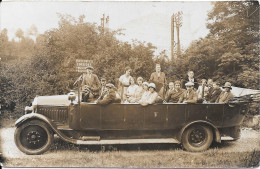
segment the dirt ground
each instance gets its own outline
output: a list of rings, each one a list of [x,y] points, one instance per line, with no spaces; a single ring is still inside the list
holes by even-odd
[[[6,167],[119,167],[171,167],[219,167],[223,168],[238,167],[248,167],[259,166],[260,152],[260,132],[258,131],[247,129],[242,130],[241,137],[238,141],[224,141],[220,144],[213,144],[210,149],[204,152],[197,153],[193,153],[182,150],[181,145],[175,144],[161,144],[123,145],[91,146],[80,146],[68,143],[67,143],[56,137],[49,151],[41,155],[27,155],[18,150],[14,142],[14,132],[15,128],[11,127],[12,128],[4,128],[0,129],[1,149],[3,164]]]

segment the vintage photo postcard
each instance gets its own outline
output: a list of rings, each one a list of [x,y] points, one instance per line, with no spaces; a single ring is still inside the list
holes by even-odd
[[[259,77],[259,1],[63,1],[59,0],[23,1],[0,1],[0,164],[2,168],[33,167],[132,168],[243,168],[259,167],[260,152],[259,125],[260,118],[259,111],[260,100]]]

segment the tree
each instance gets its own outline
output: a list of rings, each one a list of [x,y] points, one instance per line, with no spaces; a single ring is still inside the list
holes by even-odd
[[[23,33],[22,29],[19,28],[16,32],[15,35],[19,40],[20,43],[21,41],[21,40],[24,36],[24,31]]]

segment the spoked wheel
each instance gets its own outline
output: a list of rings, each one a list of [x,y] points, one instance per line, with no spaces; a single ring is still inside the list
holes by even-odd
[[[205,125],[202,125],[196,124],[187,128],[184,132],[182,138],[182,144],[185,149],[189,151],[200,152],[198,151],[203,151],[207,150],[210,146],[213,140],[213,134],[211,128]]]
[[[43,121],[37,120],[33,120],[24,123],[20,126],[16,128],[15,133],[15,142],[17,147],[24,153],[32,155],[41,154],[48,150],[51,145],[53,141],[53,133],[49,126],[45,123]]]

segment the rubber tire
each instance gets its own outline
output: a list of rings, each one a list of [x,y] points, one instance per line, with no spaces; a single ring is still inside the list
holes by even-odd
[[[53,141],[54,137],[54,135],[52,129],[44,122],[40,120],[30,120],[25,122],[16,128],[14,136],[15,143],[19,150],[25,153],[25,154],[32,155],[38,155],[43,153],[47,151],[50,147]],[[20,135],[24,128],[31,125],[32,126],[38,126],[42,128],[47,134],[47,140],[46,142],[41,148],[37,149],[29,149],[23,146],[20,139]]]
[[[212,143],[213,139],[213,135],[212,130],[209,126],[205,125],[197,124],[193,124],[195,125],[190,126],[183,132],[182,139],[181,143],[185,150],[193,152],[199,152],[204,151],[208,149]],[[203,129],[205,134],[205,139],[201,145],[197,146],[192,145],[189,140],[189,136],[194,129]]]

